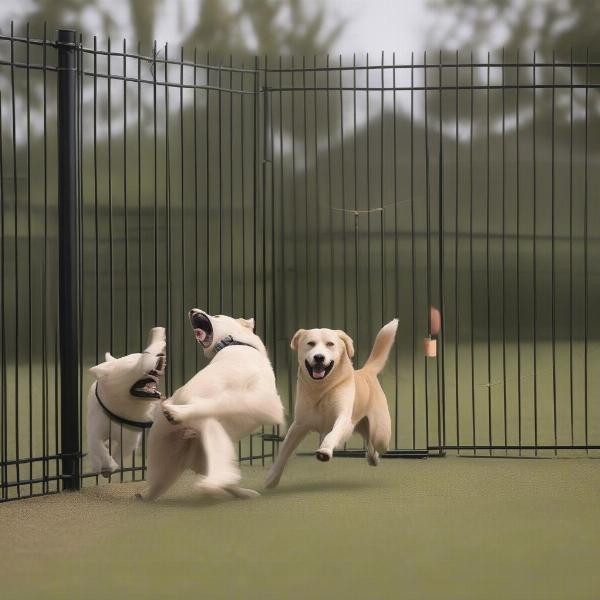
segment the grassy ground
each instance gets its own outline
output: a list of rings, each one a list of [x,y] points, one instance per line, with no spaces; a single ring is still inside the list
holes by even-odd
[[[338,459],[324,465],[309,457],[292,460],[279,488],[251,501],[215,501],[196,497],[186,476],[167,498],[149,506],[132,499],[143,483],[112,484],[73,493],[8,503],[0,506],[0,587],[3,598],[195,598],[425,598],[596,599],[600,583],[598,540],[600,536],[600,471],[595,460],[576,459],[526,460],[453,458],[420,460],[387,460],[376,470],[357,459]],[[260,488],[267,468],[243,467],[246,484]]]

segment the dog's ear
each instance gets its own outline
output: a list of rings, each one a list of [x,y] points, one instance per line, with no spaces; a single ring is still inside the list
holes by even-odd
[[[113,361],[107,361],[90,368],[89,370],[93,377],[97,380],[104,378],[110,372],[111,368],[110,363]],[[117,359],[112,359],[115,360]]]
[[[238,321],[241,325],[250,329],[254,332],[255,322],[254,318],[247,319],[241,318],[238,319]]]
[[[349,357],[349,358],[353,358],[354,354],[354,350],[353,341],[343,330],[336,330],[335,332],[338,336],[343,342],[346,348],[346,351]]]
[[[114,361],[117,359],[113,356],[112,356],[110,352],[106,352],[105,355],[105,361],[107,362]]]
[[[300,338],[306,331],[305,329],[299,329],[294,335],[291,340],[290,345],[290,346],[295,352],[298,348],[298,345]]]

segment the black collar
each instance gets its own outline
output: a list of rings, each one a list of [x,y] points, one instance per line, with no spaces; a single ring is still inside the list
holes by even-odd
[[[251,344],[244,342],[236,340],[230,335],[228,335],[213,346],[212,350],[213,352],[213,356],[225,348],[231,346],[247,346],[252,348],[258,351],[258,348]]]
[[[138,429],[148,429],[153,425],[153,421],[137,421],[129,420],[125,418],[119,416],[109,410],[102,401],[99,394],[98,389],[98,382],[96,382],[95,387],[95,395],[98,402],[100,406],[108,417],[112,420],[126,427]]]

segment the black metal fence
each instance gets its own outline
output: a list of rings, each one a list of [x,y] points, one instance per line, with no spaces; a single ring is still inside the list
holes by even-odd
[[[599,176],[600,64],[584,51],[565,64],[537,54],[475,58],[470,54],[412,56],[409,63],[398,63],[395,56],[277,60],[265,61],[267,139],[264,152],[271,167],[266,194],[272,228],[276,331],[293,331],[296,326],[323,324],[345,329],[357,340],[358,365],[366,358],[378,327],[394,316],[401,318],[393,364],[382,377],[394,419],[393,455],[418,455],[451,450],[478,456],[583,455],[598,449],[600,406],[596,400],[599,318],[593,307],[599,295]],[[429,331],[429,306],[439,307],[444,318],[437,359],[424,359],[422,341]],[[296,371],[293,360],[287,378],[289,398]],[[287,376],[279,372],[281,387]]]
[[[185,317],[188,307],[201,306],[214,313],[254,316],[273,360],[282,397],[291,409],[296,362],[287,345],[297,327],[325,326],[344,329],[356,340],[358,365],[366,358],[379,325],[397,315],[401,322],[392,360],[382,376],[394,423],[391,456],[420,456],[452,450],[475,456],[587,454],[600,448],[600,405],[596,399],[600,318],[594,309],[600,286],[599,64],[586,54],[565,64],[535,56],[487,57],[426,55],[401,64],[395,56],[351,57],[233,59],[155,47],[150,52],[109,41],[103,46],[66,31],[54,41],[33,38],[28,29],[25,35],[0,35],[0,315],[0,487],[3,500],[46,493],[97,481],[87,466],[82,405],[90,382],[87,371],[108,350],[118,356],[141,349],[148,329],[157,324],[167,327],[169,364],[166,386],[172,392],[203,364]],[[275,442],[261,432],[240,444],[240,459],[263,463],[273,455]],[[424,359],[422,343],[430,331],[429,306],[439,307],[444,318],[437,359]],[[143,446],[113,478],[143,478],[145,465]],[[356,454],[354,439],[342,454]]]

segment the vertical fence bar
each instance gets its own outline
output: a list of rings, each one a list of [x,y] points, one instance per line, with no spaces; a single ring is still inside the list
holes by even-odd
[[[557,400],[556,347],[556,274],[555,239],[556,235],[555,210],[555,120],[555,95],[556,73],[556,58],[555,51],[553,51],[552,62],[552,85],[551,110],[552,114],[551,131],[551,311],[552,359],[553,414],[553,422],[554,446],[558,446],[557,419]],[[556,448],[553,454],[558,455]]]
[[[455,394],[456,428],[456,445],[460,448],[460,428],[459,375],[459,346],[460,324],[459,306],[458,302],[459,298],[458,286],[459,274],[458,264],[459,260],[458,242],[459,238],[459,53],[457,49],[456,54],[455,80],[456,84],[455,95],[455,228],[454,251],[455,264],[454,265],[454,308],[455,330],[454,358]],[[460,449],[457,451],[460,455]]]
[[[0,329],[0,455],[0,500],[8,500],[8,469],[7,465],[8,449],[8,405],[6,376],[7,372],[6,349],[6,330],[3,325]],[[2,97],[0,93],[0,315],[1,323],[5,322],[6,291],[5,278],[5,261],[6,251],[5,242],[6,238],[5,231],[5,208],[6,204],[4,182],[4,165],[2,143]]]
[[[587,447],[589,443],[589,424],[588,419],[589,415],[588,404],[588,331],[589,324],[588,299],[588,227],[589,210],[588,189],[588,150],[589,146],[588,133],[589,93],[590,74],[589,53],[589,47],[586,50],[584,122],[584,184],[583,241],[584,309],[583,317],[584,321],[584,412],[585,438],[585,446]],[[590,452],[586,448],[586,453]]]
[[[491,208],[490,201],[490,54],[488,51],[487,58],[487,80],[486,103],[486,213],[486,305],[487,327],[487,380],[488,402],[488,442],[490,446],[489,453],[491,457],[493,453],[491,446],[493,446],[492,429],[492,394],[491,381],[492,377],[491,370],[491,344],[490,340],[491,332],[491,301],[490,278],[490,212]]]
[[[517,352],[517,389],[518,411],[518,445],[521,446],[522,440],[522,409],[521,392],[522,388],[521,371],[521,322],[520,299],[520,161],[520,140],[519,136],[520,126],[520,117],[519,108],[520,104],[519,73],[519,52],[517,49],[516,58],[516,80],[515,135],[516,168],[516,192],[515,196],[516,204],[516,300],[517,303],[516,312]],[[519,450],[519,457],[521,454],[521,450]]]
[[[502,90],[501,94],[502,112],[502,141],[501,148],[502,160],[501,207],[502,212],[501,221],[501,259],[502,281],[501,285],[502,293],[502,365],[503,397],[504,442],[505,447],[508,443],[507,400],[506,337],[506,154],[505,150],[506,142],[506,109],[505,86],[505,52],[503,48],[502,53]]]
[[[398,190],[397,133],[396,70],[396,52],[392,53],[392,89],[393,87],[392,99],[393,105],[392,110],[393,126],[392,130],[393,140],[393,189],[394,211],[394,313],[395,316],[400,314],[399,300],[400,296],[398,260],[399,254],[398,209]],[[394,448],[398,448],[398,436],[399,419],[398,415],[399,399],[399,344],[394,344],[394,373],[395,377],[394,396]]]
[[[474,256],[473,249],[473,202],[474,198],[473,189],[473,141],[474,119],[474,76],[473,53],[471,50],[470,57],[470,90],[469,101],[470,99],[469,128],[469,272],[469,278],[470,300],[469,304],[470,312],[470,348],[471,370],[471,400],[472,420],[471,424],[472,434],[473,454],[477,455],[476,444],[476,413],[475,390],[475,371],[474,362],[475,358],[474,347],[474,277],[473,260]]]
[[[438,334],[440,356],[437,361],[438,417],[438,436],[439,454],[443,456],[446,439],[446,418],[445,395],[445,332],[444,263],[444,187],[443,183],[444,171],[443,146],[443,81],[442,54],[440,50],[439,57],[439,139],[438,182],[439,186],[438,193],[438,279],[439,309],[442,316],[442,328]]]
[[[26,148],[27,166],[26,170],[27,188],[27,240],[28,246],[27,257],[27,277],[28,291],[27,296],[28,308],[28,381],[29,403],[28,411],[29,423],[28,433],[29,437],[29,457],[33,458],[33,357],[32,353],[33,341],[33,330],[32,321],[33,317],[32,304],[32,250],[31,235],[32,231],[31,224],[32,205],[31,188],[31,85],[30,52],[30,24],[27,22],[26,40]],[[33,495],[33,462],[29,462],[30,495]]]
[[[533,83],[532,92],[533,96],[532,135],[532,167],[533,189],[533,231],[532,235],[533,247],[533,398],[534,420],[534,435],[535,455],[538,456],[538,397],[537,393],[538,385],[537,364],[538,366],[537,347],[537,308],[538,304],[537,299],[537,245],[536,241],[537,235],[537,165],[536,142],[537,126],[536,119],[536,53],[534,50],[533,57]]]
[[[111,39],[109,35],[107,42],[107,129],[107,177],[108,191],[107,195],[108,201],[108,237],[109,249],[108,253],[109,263],[109,342],[109,347],[111,352],[115,352],[114,341],[114,264],[113,241],[113,195],[112,172],[112,116],[111,85],[112,81],[111,72],[112,53],[111,52]],[[112,457],[113,431],[113,427],[118,426],[111,420],[109,420],[108,452]],[[109,483],[113,477],[109,474]]]
[[[14,440],[16,481],[21,482],[20,459],[20,444],[19,393],[20,389],[19,368],[20,344],[19,325],[20,321],[19,298],[19,275],[18,242],[19,237],[18,202],[19,197],[17,169],[17,147],[15,97],[15,62],[14,37],[14,25],[11,21],[10,61],[11,65],[11,110],[12,132],[12,164],[14,215],[13,225],[14,271],[14,321],[15,325],[14,332],[14,413],[15,417],[14,422],[15,439]],[[21,497],[21,486],[17,485],[17,497]]]
[[[61,381],[61,441],[63,489],[74,490],[80,489],[80,461],[78,403],[79,396],[78,383],[77,298],[77,243],[76,226],[77,204],[76,107],[76,32],[68,30],[58,30],[57,42],[59,63],[57,108],[58,114],[58,158],[59,290],[60,377]]]
[[[411,331],[412,336],[411,361],[412,407],[412,449],[416,449],[416,367],[415,363],[416,327],[415,311],[416,307],[416,252],[415,229],[414,166],[414,57],[414,53],[411,53],[411,65],[410,70],[411,74],[410,97],[410,195],[411,249],[411,322],[412,326]]]
[[[262,205],[261,209],[262,225],[262,249],[261,253],[262,265],[262,306],[263,338],[267,344],[268,340],[269,329],[267,325],[267,283],[266,260],[266,241],[267,237],[266,216],[267,192],[267,180],[269,165],[272,161],[272,157],[269,153],[269,128],[270,106],[271,94],[268,88],[267,74],[268,66],[268,55],[264,55],[264,63],[262,93],[263,112],[262,133],[261,172],[261,193]],[[264,424],[261,428],[260,438],[261,442],[261,463],[264,467],[265,461],[265,442],[264,438],[265,430]],[[273,316],[273,328],[275,323],[275,304],[271,308]],[[259,77],[258,70],[254,77]]]
[[[49,361],[47,340],[48,328],[48,287],[47,283],[48,261],[48,202],[47,125],[47,26],[44,22],[43,33],[42,61],[43,107],[42,113],[43,127],[43,157],[42,161],[43,175],[43,208],[44,212],[43,227],[43,246],[44,256],[42,266],[42,293],[44,299],[41,304],[42,328],[42,377],[43,421],[42,444],[44,456],[43,467],[43,493],[49,493],[48,477],[49,473],[49,441],[50,437],[49,426],[49,394],[48,365]],[[1,154],[0,148],[0,181],[2,177]],[[0,197],[4,198],[3,188],[0,184]],[[0,121],[3,119],[0,112]],[[0,132],[0,141],[2,136]]]
[[[573,257],[573,103],[574,99],[573,90],[573,49],[571,46],[570,55],[570,63],[569,67],[570,83],[569,124],[569,235],[569,379],[570,401],[570,437],[571,445],[574,445],[574,366],[573,343],[574,316],[573,311],[574,300],[573,287],[573,270],[574,266]]]
[[[431,336],[431,318],[430,314],[431,304],[431,214],[430,197],[429,174],[429,142],[427,88],[428,90],[427,77],[427,54],[425,50],[423,57],[423,89],[424,99],[424,150],[425,172],[425,201],[426,223],[426,288],[427,310],[427,327],[428,335]],[[430,447],[429,436],[429,371],[428,358],[424,356],[424,386],[425,408],[426,436],[426,448]]]

